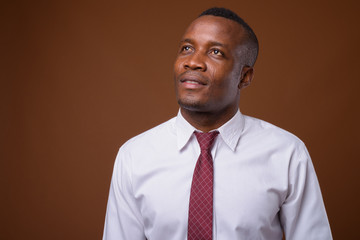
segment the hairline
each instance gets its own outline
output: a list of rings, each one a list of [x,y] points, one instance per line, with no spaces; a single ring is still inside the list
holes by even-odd
[[[221,18],[230,20],[235,22],[239,24],[244,31],[244,34],[241,40],[240,47],[240,49],[243,51],[245,47],[245,54],[249,56],[246,56],[242,57],[242,61],[247,65],[253,67],[256,61],[258,56],[259,46],[257,38],[254,32],[250,26],[241,18],[234,12],[228,9],[220,8],[210,8],[201,13],[197,18],[199,18],[205,16],[221,17]],[[208,10],[212,10],[213,9],[217,9],[226,11],[232,15],[229,17],[212,13],[212,12]]]

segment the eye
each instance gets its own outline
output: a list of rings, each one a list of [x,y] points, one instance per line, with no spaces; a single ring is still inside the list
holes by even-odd
[[[192,50],[192,47],[188,45],[184,45],[186,46],[182,46],[180,50],[180,52],[188,52]]]
[[[224,55],[223,52],[218,49],[213,49],[210,51],[210,55],[211,54],[218,56],[223,56]]]

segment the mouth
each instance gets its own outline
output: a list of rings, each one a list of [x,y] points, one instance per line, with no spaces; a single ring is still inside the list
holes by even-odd
[[[184,79],[180,79],[180,85],[185,89],[190,90],[192,91],[201,89],[205,87],[206,85],[207,84],[202,81],[197,79],[182,78]]]
[[[182,83],[184,83],[198,85],[205,85],[205,84],[197,80],[183,79],[179,81]]]
[[[179,76],[180,82],[180,83],[184,84],[189,87],[198,87],[207,85],[207,82],[205,78],[204,80],[204,77],[197,73],[191,73],[185,72]]]

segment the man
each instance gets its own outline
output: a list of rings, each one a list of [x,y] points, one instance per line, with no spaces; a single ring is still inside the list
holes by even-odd
[[[248,25],[234,13],[226,9],[214,8],[206,11],[191,23],[181,40],[178,55],[174,65],[174,74],[176,94],[180,108],[178,116],[130,140],[120,148],[115,164],[110,191],[103,239],[156,240],[215,239],[219,240],[252,239],[281,240],[284,233],[289,240],[332,239],[330,229],[315,172],[309,155],[303,143],[293,135],[264,121],[242,115],[238,109],[241,90],[250,84],[253,77],[253,68],[258,52],[258,44],[256,36]]]

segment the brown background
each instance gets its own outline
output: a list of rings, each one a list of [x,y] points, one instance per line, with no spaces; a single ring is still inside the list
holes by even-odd
[[[301,138],[309,148],[318,175],[335,239],[357,239],[359,219],[359,97],[359,7],[356,1],[221,1],[135,1],[128,3],[117,1],[8,1],[0,6],[1,45],[0,126],[1,216],[0,239],[101,239],[113,162],[120,145],[129,138],[174,116],[178,109],[173,90],[172,67],[180,37],[188,24],[204,9],[214,6],[224,6],[233,9],[249,23],[258,35],[261,47],[254,80],[251,86],[243,91],[240,105],[242,113],[263,119],[292,132]]]

